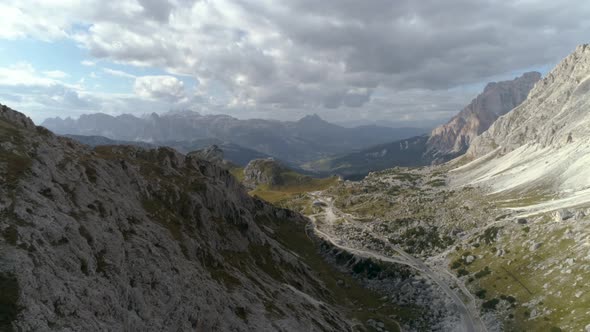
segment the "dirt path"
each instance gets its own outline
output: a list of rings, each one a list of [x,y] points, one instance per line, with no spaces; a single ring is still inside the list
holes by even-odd
[[[385,238],[371,231],[369,228],[355,220],[351,215],[344,213],[335,208],[332,199],[321,196],[318,192],[311,193],[315,200],[325,204],[324,210],[325,222],[333,224],[339,219],[343,219],[363,231],[368,233],[373,237],[383,242],[386,247],[396,252],[400,256],[389,257],[373,251],[364,249],[353,248],[347,245],[345,239],[338,239],[331,235],[317,228],[317,215],[310,216],[313,222],[311,225],[315,233],[322,237],[336,247],[361,257],[372,258],[387,262],[402,264],[409,266],[419,271],[440,287],[443,291],[453,302],[456,306],[462,318],[462,331],[469,332],[473,331],[478,332],[486,332],[487,330],[480,317],[479,312],[475,304],[475,299],[459,280],[447,271],[442,272],[433,270],[422,261],[414,257],[398,247],[393,245]],[[462,293],[469,299],[466,304],[441,276],[441,275],[449,274],[459,287]]]

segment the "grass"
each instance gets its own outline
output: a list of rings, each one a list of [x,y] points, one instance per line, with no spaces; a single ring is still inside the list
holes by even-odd
[[[484,309],[492,309],[499,301],[503,301],[512,308],[509,316],[503,318],[506,330],[515,331],[538,331],[547,330],[551,327],[574,331],[582,330],[590,322],[587,317],[590,306],[590,294],[586,290],[586,286],[590,281],[590,273],[584,264],[578,262],[570,267],[564,265],[565,261],[573,255],[572,249],[580,245],[572,239],[564,236],[567,226],[550,228],[547,222],[531,223],[529,233],[506,230],[502,238],[495,242],[482,241],[480,247],[470,249],[472,255],[481,257],[468,266],[462,267],[472,279],[470,287],[484,291],[488,301],[484,303]],[[526,238],[544,244],[534,252],[529,250],[530,243],[525,243]],[[505,254],[501,257],[495,255],[496,248],[501,246],[505,249]],[[531,312],[534,308],[540,316],[532,319]],[[454,257],[466,256],[466,252],[460,251]],[[456,259],[451,266],[456,268],[461,259]],[[530,308],[521,305],[525,303],[537,303]],[[516,230],[522,226],[513,225]],[[565,271],[571,268],[571,274]]]
[[[324,190],[338,183],[338,177],[331,177],[322,179],[310,178],[307,182],[301,183],[295,183],[277,186],[261,185],[254,190],[250,191],[250,195],[258,197],[272,203],[277,203],[292,198],[297,195],[307,193],[313,191],[317,191]]]
[[[504,193],[492,195],[488,196],[490,200],[496,202],[497,207],[502,208],[519,208],[523,207],[532,206],[538,204],[549,201],[555,198],[555,195],[547,193],[541,190],[534,190],[529,192],[523,193]]]
[[[243,182],[244,178],[244,168],[240,167],[234,167],[236,168],[232,168],[229,170],[232,175],[239,181],[237,182]]]
[[[32,163],[32,159],[26,153],[24,143],[24,136],[19,130],[9,123],[3,120],[0,120],[0,141],[5,142],[11,142],[16,148],[9,151],[0,148],[0,171],[4,166],[4,172],[2,172],[8,189],[12,190],[17,189],[19,180],[26,174]]]

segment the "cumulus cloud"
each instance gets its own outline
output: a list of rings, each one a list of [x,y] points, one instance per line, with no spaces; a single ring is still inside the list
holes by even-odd
[[[510,78],[531,67],[555,64],[578,44],[586,41],[590,25],[590,2],[579,0],[550,1],[546,0],[511,1],[489,0],[365,0],[342,0],[326,1],[304,0],[277,1],[267,0],[229,0],[207,1],[185,0],[123,0],[115,2],[88,0],[83,5],[66,0],[43,2],[31,0],[8,0],[0,10],[12,13],[8,19],[0,21],[0,38],[16,38],[31,36],[42,39],[73,38],[95,58],[137,66],[156,67],[174,74],[190,75],[199,81],[197,95],[206,96],[224,97],[226,112],[253,110],[277,113],[325,110],[328,115],[335,109],[347,116],[371,110],[375,117],[407,117],[411,111],[438,117],[456,104],[439,97],[441,91],[465,102],[472,98],[475,91],[453,90],[460,86],[485,82],[493,77]],[[138,96],[171,100],[181,99],[185,92],[180,81],[169,79],[136,79],[134,88]],[[410,105],[398,101],[414,99],[419,90],[420,98]],[[81,23],[88,28],[75,28]]]
[[[184,97],[185,93],[183,82],[172,76],[162,75],[160,76],[148,76],[136,77],[134,85],[134,90],[137,95],[145,98],[156,99],[160,99],[172,101],[179,101]]]
[[[120,77],[133,79],[137,77],[136,76],[125,72],[124,71],[116,70],[108,68],[103,68],[102,71],[110,75]]]
[[[369,102],[376,86],[394,90],[423,89],[448,89],[459,85],[480,82],[491,76],[537,65],[555,62],[581,41],[589,27],[585,15],[590,14],[590,4],[572,1],[568,4],[545,1],[512,2],[451,0],[443,3],[433,0],[416,2],[407,0],[389,1],[324,1],[298,0],[286,2],[244,0],[238,1],[223,0],[218,2],[194,2],[189,9],[178,2],[174,8],[167,7],[162,11],[167,16],[166,25],[147,20],[129,26],[127,22],[99,22],[79,39],[93,55],[131,64],[163,67],[176,72],[188,73],[200,78],[219,81],[233,94],[232,104],[242,106],[263,104],[284,107],[319,107],[362,106]],[[557,31],[568,31],[565,36]]]
[[[46,76],[51,78],[62,79],[70,75],[62,71],[58,70],[51,70],[49,71],[43,71],[43,74]]]

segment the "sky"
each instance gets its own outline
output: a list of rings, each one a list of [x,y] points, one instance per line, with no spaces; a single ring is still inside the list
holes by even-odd
[[[516,0],[512,1],[478,0],[284,0],[0,0],[0,102],[27,114],[38,124],[48,117],[75,117],[87,113],[130,114],[161,113],[173,110],[191,110],[206,114],[227,114],[240,118],[267,118],[293,120],[313,112],[330,121],[349,125],[371,123],[399,126],[430,126],[444,122],[466,105],[488,82],[509,79],[531,70],[547,72],[578,45],[590,41],[590,2],[582,0]]]

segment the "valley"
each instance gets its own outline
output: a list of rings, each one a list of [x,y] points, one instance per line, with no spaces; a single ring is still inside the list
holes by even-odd
[[[0,332],[590,332],[590,43],[590,2],[579,0],[476,1],[198,0],[4,0],[0,2],[0,172]]]
[[[522,217],[523,205],[543,198],[522,196],[517,199],[499,195],[491,195],[475,187],[456,188],[445,183],[449,180],[440,167],[417,169],[403,169],[374,173],[360,182],[342,182],[322,192],[312,192],[282,203],[287,207],[300,210],[309,216],[317,234],[347,252],[385,264],[393,263],[408,266],[436,286],[436,291],[444,294],[448,304],[439,304],[431,300],[433,306],[447,305],[456,309],[447,315],[460,315],[461,321],[446,322],[446,329],[461,329],[467,331],[523,330],[539,330],[548,325],[554,330],[572,331],[583,330],[589,323],[586,301],[588,296],[584,286],[589,277],[587,249],[589,218],[584,216],[590,205],[575,212],[565,213],[566,220],[555,220],[562,212],[542,213],[534,216]],[[580,306],[572,311],[570,302],[557,300],[556,296],[569,298]],[[433,326],[440,322],[428,321]]]

